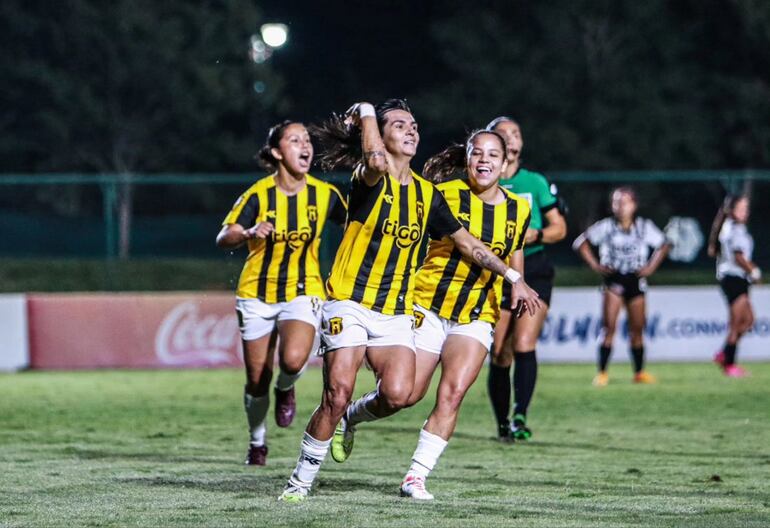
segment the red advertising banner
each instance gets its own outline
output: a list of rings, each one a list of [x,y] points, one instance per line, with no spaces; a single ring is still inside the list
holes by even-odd
[[[240,337],[234,306],[235,298],[229,293],[187,294],[182,293],[160,294],[44,294],[28,296],[29,341],[31,368],[47,369],[134,368],[164,368],[221,367],[242,365]]]

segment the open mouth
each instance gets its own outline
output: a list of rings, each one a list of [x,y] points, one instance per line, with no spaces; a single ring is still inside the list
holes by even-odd
[[[299,157],[300,161],[304,163],[309,164],[311,157],[310,153],[308,152],[304,152],[299,155]]]
[[[477,167],[476,172],[479,174],[491,174],[491,168],[490,168],[486,166],[480,166],[482,167]]]

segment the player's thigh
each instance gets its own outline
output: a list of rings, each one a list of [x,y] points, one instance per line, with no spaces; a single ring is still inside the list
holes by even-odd
[[[350,398],[355,387],[356,375],[362,364],[366,350],[366,346],[356,346],[354,347],[345,347],[326,352],[323,357],[323,369],[324,385],[323,400],[335,407],[345,406]]]
[[[317,332],[317,327],[304,321],[290,320],[279,321],[278,326],[278,332],[280,339],[278,348],[280,365],[286,370],[298,371],[304,366],[315,344]]]
[[[507,367],[511,365],[513,356],[513,348],[512,344],[513,334],[513,327],[515,320],[510,310],[501,310],[498,322],[495,327],[493,345],[491,351],[492,361],[495,365]]]
[[[518,352],[524,352],[534,350],[548,312],[548,304],[542,303],[532,316],[525,310],[521,317],[515,319],[513,335],[514,350]]]
[[[615,330],[617,319],[624,302],[622,296],[606,289],[603,293],[602,312],[602,323],[605,328],[611,331]]]

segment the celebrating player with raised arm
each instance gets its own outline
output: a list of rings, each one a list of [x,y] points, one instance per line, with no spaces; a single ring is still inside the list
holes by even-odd
[[[265,437],[276,337],[280,336],[278,350],[280,370],[275,386],[275,419],[279,427],[288,427],[295,414],[294,385],[310,354],[320,322],[320,310],[325,291],[319,265],[318,252],[321,234],[328,219],[343,225],[346,217],[345,202],[336,188],[307,174],[313,159],[313,148],[307,129],[299,122],[285,121],[271,128],[259,156],[262,165],[273,173],[259,180],[237,199],[216,239],[218,246],[229,249],[248,244],[249,253],[241,274],[236,295],[236,307],[242,338],[247,380],[244,389],[244,404],[250,432],[250,444],[246,459],[246,465],[265,465],[268,450]]]
[[[419,143],[417,123],[405,101],[393,99],[375,107],[367,103],[355,104],[345,117],[335,116],[318,129],[318,136],[327,148],[321,158],[327,168],[355,166],[349,197],[348,222],[327,283],[330,299],[324,305],[322,313],[322,338],[325,346],[324,363],[324,388],[321,403],[312,416],[303,437],[299,459],[280,499],[287,501],[301,501],[306,497],[351,399],[357,372],[366,357],[378,380],[377,390],[356,408],[376,418],[393,414],[407,404],[414,385],[415,353],[413,330],[413,310],[414,276],[420,244],[426,231],[434,240],[450,236],[460,252],[481,266],[515,282],[521,277],[495,255],[486,245],[475,238],[455,219],[445,200],[432,184],[411,171],[410,164]],[[351,441],[352,431],[343,421],[339,436]]]
[[[425,489],[425,480],[445,448],[454,431],[463,398],[478,376],[493,340],[494,326],[499,317],[503,283],[502,278],[482,268],[461,254],[451,239],[431,240],[426,260],[416,274],[415,299],[415,343],[417,350],[417,369],[415,387],[409,403],[414,404],[423,397],[439,362],[442,366],[435,404],[420,434],[410,467],[401,485],[401,494],[419,500],[430,500],[434,497]],[[530,217],[530,208],[526,200],[497,185],[507,164],[505,140],[495,132],[481,131],[471,134],[464,145],[453,145],[427,162],[424,175],[439,182],[459,170],[465,169],[464,177],[437,184],[454,215],[472,234],[484,242],[504,261],[513,255],[514,266],[520,269],[524,260],[522,248]],[[512,286],[513,301],[519,306],[519,312],[535,313],[540,306],[536,294],[521,280]]]
[[[609,381],[607,370],[618,316],[624,303],[628,314],[628,324],[635,383],[655,383],[655,378],[644,370],[643,332],[646,315],[645,293],[647,289],[646,278],[653,274],[665,258],[671,246],[663,234],[651,220],[637,216],[638,200],[635,191],[629,187],[619,187],[611,193],[612,216],[599,221],[592,225],[574,241],[573,247],[593,271],[603,276],[604,285],[602,327],[602,341],[598,356],[598,372],[593,381],[594,386],[605,387]],[[591,245],[599,248],[599,260],[594,254]],[[650,247],[654,249],[652,256],[648,255]]]

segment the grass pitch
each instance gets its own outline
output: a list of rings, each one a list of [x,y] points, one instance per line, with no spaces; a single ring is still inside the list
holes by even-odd
[[[438,499],[429,505],[398,498],[397,489],[416,443],[418,431],[432,404],[432,392],[426,401],[387,420],[360,427],[352,459],[340,466],[328,457],[310,499],[301,505],[280,504],[276,500],[296,460],[301,432],[318,399],[321,381],[318,369],[309,371],[298,384],[299,415],[290,429],[269,428],[269,465],[261,469],[241,466],[247,439],[241,401],[241,371],[106,371],[71,373],[37,372],[0,376],[0,526],[406,526],[546,526],[769,526],[770,517],[770,364],[749,364],[753,377],[743,380],[724,379],[711,364],[652,365],[661,382],[658,386],[632,386],[627,365],[614,365],[610,387],[600,390],[591,387],[592,366],[543,365],[530,417],[535,436],[530,442],[504,446],[493,440],[494,424],[485,393],[485,371],[466,399],[456,434],[427,484]],[[357,395],[372,386],[371,374],[364,371],[360,375]]]

